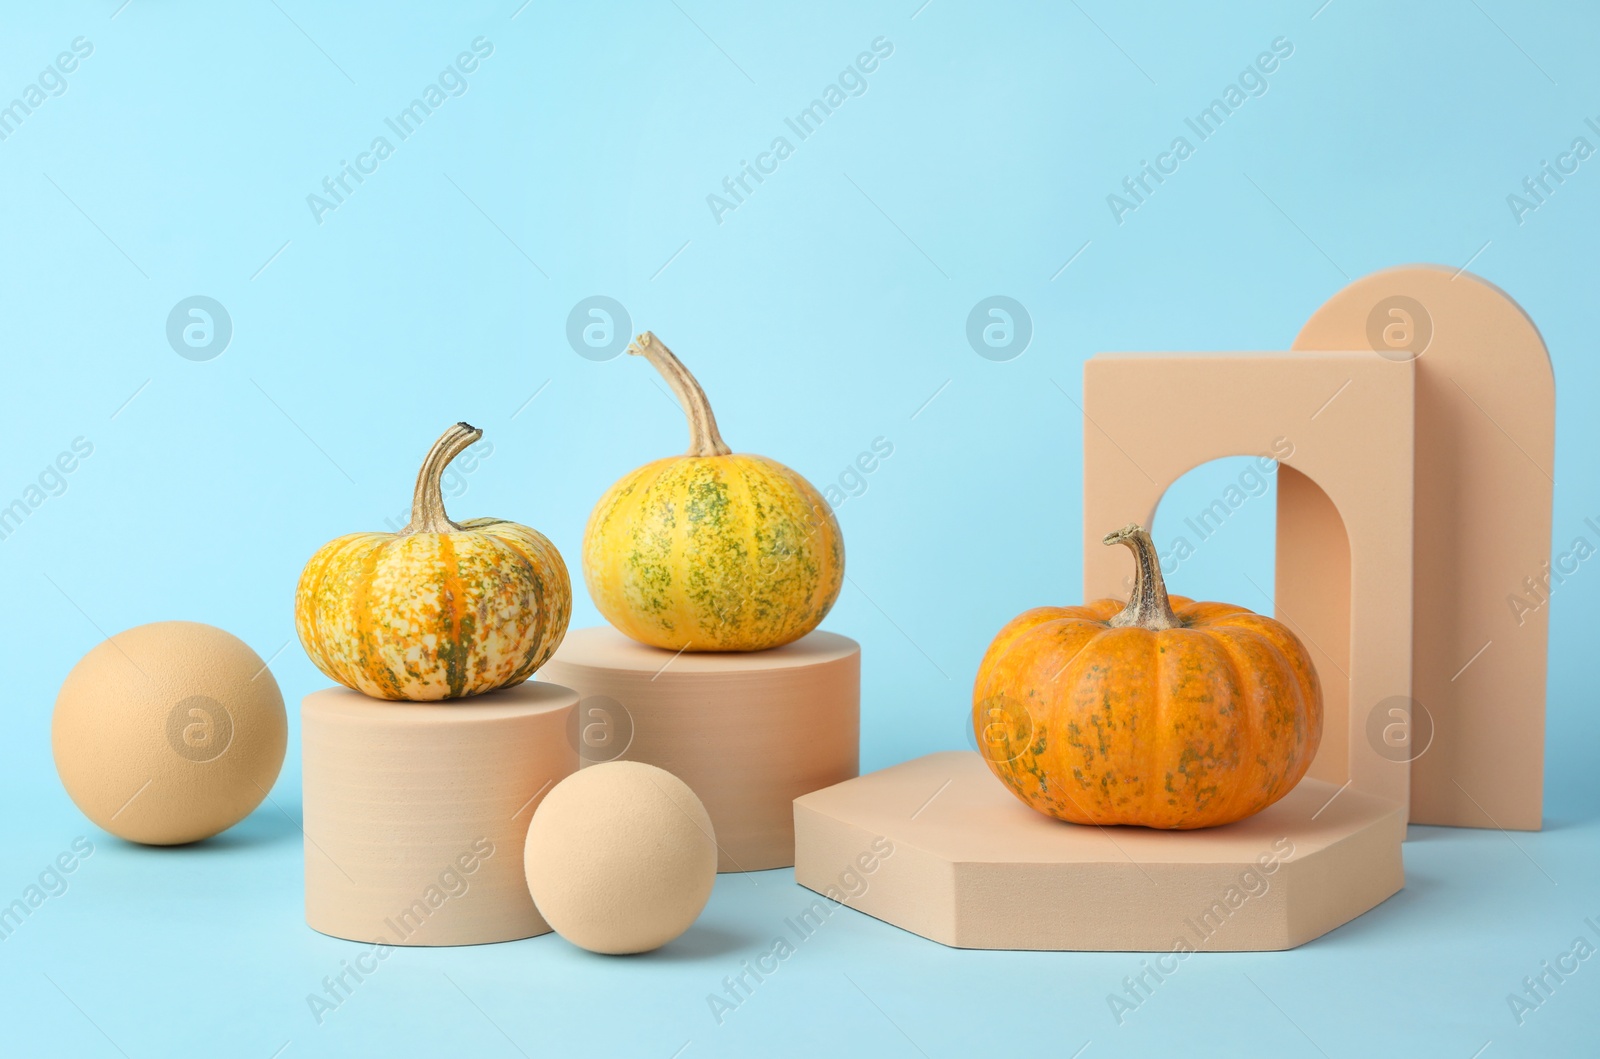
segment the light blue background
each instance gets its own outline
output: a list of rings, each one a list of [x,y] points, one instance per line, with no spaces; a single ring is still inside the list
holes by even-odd
[[[1559,394],[1555,537],[1565,545],[1597,513],[1594,334],[1600,160],[1589,161],[1520,225],[1505,198],[1600,115],[1593,8],[1486,0],[1395,5],[1366,0],[1211,5],[810,3],[768,8],[685,0],[566,8],[542,2],[330,11],[300,0],[230,4],[6,4],[0,15],[0,103],[83,35],[94,54],[0,145],[0,296],[7,392],[0,492],[8,503],[79,435],[95,452],[0,547],[9,726],[0,747],[0,897],[8,901],[78,835],[97,851],[0,950],[4,1050],[24,1055],[743,1054],[1081,1054],[1525,1055],[1593,1052],[1600,965],[1590,961],[1519,1028],[1504,1000],[1600,914],[1592,629],[1600,576],[1585,565],[1552,600],[1546,829],[1541,835],[1412,828],[1403,894],[1298,952],[1194,958],[1120,1027],[1104,999],[1141,966],[1137,955],[954,952],[852,912],[835,917],[720,1027],[704,1001],[808,901],[788,871],[722,877],[700,927],[661,953],[633,960],[589,957],[555,937],[486,948],[398,952],[320,1027],[304,1001],[355,949],[302,924],[298,725],[273,801],[225,837],[180,851],[133,848],[88,825],[62,792],[49,759],[49,715],[59,681],[104,632],[179,617],[226,627],[269,658],[290,704],[324,683],[293,641],[291,594],[301,564],[323,540],[401,515],[420,454],[447,423],[466,418],[494,443],[450,511],[513,518],[544,529],[574,562],[589,506],[621,472],[684,445],[684,421],[642,363],[580,358],[564,337],[567,314],[582,297],[610,295],[677,349],[701,377],[734,448],[772,455],[825,485],[882,436],[895,450],[840,509],[852,578],[827,625],[864,643],[863,767],[962,745],[971,677],[992,632],[1026,606],[1080,598],[1081,362],[1097,350],[1280,348],[1346,279],[1398,262],[1470,263],[1527,307],[1553,351]],[[1139,210],[1115,223],[1105,199],[1280,35],[1294,54]],[[338,209],[315,223],[305,199],[480,34],[494,55]],[[739,209],[714,222],[705,199],[880,35],[894,53]],[[1244,576],[1270,577],[1271,498],[1251,502],[1204,548],[1175,589],[1263,606]],[[235,329],[225,353],[204,363],[178,357],[164,335],[169,310],[195,293],[221,301]],[[1025,304],[1035,333],[1022,357],[995,363],[967,345],[968,310],[995,293]],[[1157,528],[1162,543],[1239,468],[1198,470],[1168,499]],[[579,587],[575,625],[599,620]]]

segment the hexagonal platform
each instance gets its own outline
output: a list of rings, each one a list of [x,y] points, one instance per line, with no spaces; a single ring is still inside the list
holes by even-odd
[[[1083,826],[1051,820],[1017,801],[973,751],[935,753],[806,795],[795,801],[796,882],[892,924],[952,947],[987,949],[1123,951],[1257,951],[1295,948],[1361,915],[1400,890],[1404,883],[1401,848],[1406,828],[1399,805],[1308,778],[1267,811],[1226,827],[1180,832]]]

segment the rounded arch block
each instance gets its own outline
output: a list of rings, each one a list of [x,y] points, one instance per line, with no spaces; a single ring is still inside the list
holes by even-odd
[[[1292,346],[1297,352],[1369,347],[1386,358],[1414,358],[1416,381],[1413,666],[1410,809],[1413,823],[1537,830],[1541,825],[1549,596],[1564,574],[1552,565],[1555,386],[1550,357],[1536,326],[1520,306],[1499,288],[1461,269],[1410,266],[1382,271],[1351,282],[1311,316]],[[1301,591],[1309,586],[1284,572],[1315,559],[1316,516],[1302,518],[1303,526],[1286,525],[1281,505],[1295,500],[1280,489],[1279,604],[1316,613]]]

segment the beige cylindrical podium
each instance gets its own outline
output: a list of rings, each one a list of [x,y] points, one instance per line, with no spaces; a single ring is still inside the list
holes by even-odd
[[[535,908],[525,881],[523,849],[531,815],[548,790],[577,768],[577,753],[566,732],[579,696],[564,686],[531,681],[516,687],[448,703],[414,703],[376,700],[340,687],[306,695],[302,705],[303,783],[307,923],[318,932],[345,939],[408,946],[462,945],[515,940],[550,932]]]
[[[540,675],[576,690],[581,698],[571,721],[571,736],[584,766],[618,758],[656,765],[683,779],[701,800],[711,818],[719,850],[719,871],[753,871],[794,865],[793,799],[859,775],[859,644],[846,637],[818,630],[784,647],[759,652],[675,653],[639,644],[606,625],[571,631]]]

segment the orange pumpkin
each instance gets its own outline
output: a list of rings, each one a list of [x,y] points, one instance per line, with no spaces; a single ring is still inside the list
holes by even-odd
[[[980,750],[991,769],[1019,799],[1040,812],[1074,823],[1189,829],[1223,825],[1257,813],[1289,792],[1307,771],[1320,742],[1324,709],[1318,676],[1301,641],[1282,623],[1233,605],[1167,595],[1150,535],[1132,524],[1105,537],[1104,543],[1130,546],[1138,565],[1129,602],[1105,599],[1078,607],[1038,607],[1015,618],[998,633],[980,665],[974,689],[973,720]]]

